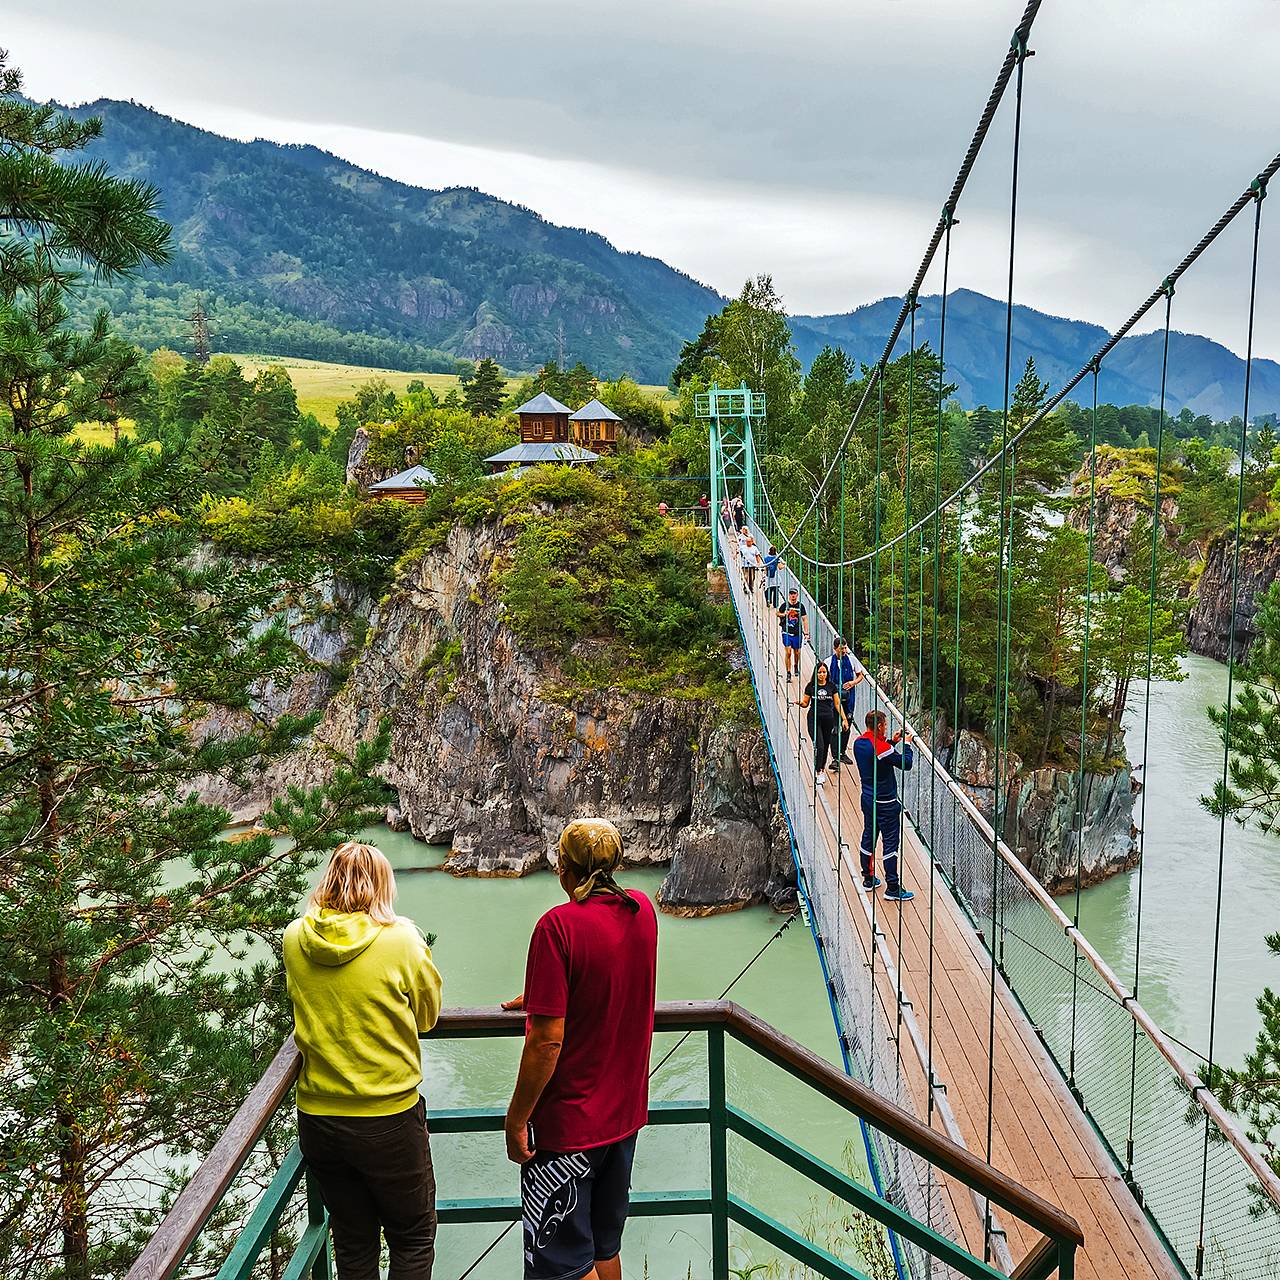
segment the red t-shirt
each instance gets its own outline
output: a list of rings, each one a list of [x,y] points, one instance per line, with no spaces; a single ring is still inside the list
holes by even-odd
[[[628,1138],[647,1122],[648,1072],[655,1004],[657,928],[655,908],[645,895],[631,890],[641,909],[634,913],[615,894],[595,895],[580,903],[568,901],[546,912],[535,927],[528,955],[525,986],[525,1013],[565,1018],[564,1040],[556,1068],[530,1117],[538,1150],[571,1153]]]

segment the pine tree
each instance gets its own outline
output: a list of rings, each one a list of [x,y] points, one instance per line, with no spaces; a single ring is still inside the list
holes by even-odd
[[[497,363],[490,358],[484,358],[477,363],[474,375],[464,386],[463,395],[464,402],[469,412],[478,417],[493,417],[500,411],[506,395],[506,381]]]
[[[1225,816],[1239,823],[1252,823],[1271,835],[1280,835],[1280,585],[1273,584],[1260,600],[1255,622],[1258,633],[1245,663],[1237,669],[1238,680],[1230,717],[1230,766],[1227,786],[1218,781],[1212,794],[1201,801],[1215,816]],[[1256,1003],[1263,1022],[1253,1049],[1239,1068],[1216,1067],[1206,1081],[1224,1104],[1245,1117],[1251,1139],[1266,1154],[1273,1168],[1280,1174],[1280,1153],[1274,1140],[1280,1122],[1280,995],[1268,984]],[[1209,717],[1225,740],[1227,728],[1226,707],[1209,709]],[[1280,958],[1280,929],[1265,937],[1270,952]],[[1271,1212],[1270,1202],[1259,1198],[1258,1209]]]
[[[283,585],[276,571],[201,552],[193,516],[203,476],[183,452],[120,441],[107,449],[82,444],[76,431],[144,386],[138,351],[112,339],[103,315],[84,333],[69,327],[66,301],[85,274],[109,278],[167,258],[170,231],[156,216],[157,192],[69,156],[99,134],[97,121],[77,123],[21,99],[17,72],[0,69],[0,284],[0,612],[5,637],[0,679],[0,937],[4,938],[0,1010],[6,1120],[0,1135],[0,1273],[13,1280],[54,1275],[70,1280],[118,1274],[135,1251],[140,1161],[172,1180],[206,1149],[275,1049],[287,1024],[277,956],[280,930],[304,889],[314,854],[363,816],[377,791],[366,776],[386,738],[315,790],[292,790],[264,819],[282,838],[223,839],[228,814],[196,798],[201,779],[218,776],[241,782],[296,742],[307,723],[264,719],[252,696],[268,682],[287,680],[299,662],[281,624],[263,625],[281,606]]]

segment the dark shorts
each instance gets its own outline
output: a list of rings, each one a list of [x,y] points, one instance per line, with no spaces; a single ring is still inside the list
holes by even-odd
[[[798,650],[802,647],[801,642],[803,638],[799,635],[791,635],[784,632],[782,638],[784,646],[790,648]]]
[[[579,1280],[590,1273],[597,1262],[618,1256],[629,1205],[630,1179],[637,1135],[583,1152],[565,1153],[539,1152],[521,1168],[521,1195],[523,1215],[525,1280]]]

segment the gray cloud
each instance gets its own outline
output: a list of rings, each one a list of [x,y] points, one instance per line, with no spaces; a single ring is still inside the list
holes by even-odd
[[[796,306],[850,306],[906,284],[1022,7],[1018,0],[650,0],[646,3],[472,0],[464,5],[380,0],[328,10],[296,0],[235,0],[176,12],[169,3],[11,0],[8,42],[37,90],[72,99],[125,95],[165,108],[202,103],[262,117],[264,133],[280,137],[280,122],[389,131],[563,162],[587,162],[654,186],[664,201],[723,195],[727,217],[749,222],[757,205],[826,206],[848,212],[847,252],[826,266],[798,245],[760,242],[735,275],[781,263]],[[1117,322],[1280,146],[1280,91],[1273,70],[1280,47],[1280,2],[1268,0],[1047,0],[1036,28],[1027,81],[1021,206],[1027,251],[1019,273],[1023,301],[1109,323]],[[999,227],[1008,201],[1009,112],[1004,111],[961,210],[973,255],[957,272],[992,292],[1001,280]],[[1237,304],[1242,264],[1238,237],[1204,264],[1205,289],[1189,288],[1183,324],[1242,346]],[[890,200],[906,211],[894,261],[860,262],[864,217],[881,216]],[[702,263],[719,263],[714,222],[677,265],[703,275]],[[1263,348],[1280,354],[1280,314],[1259,317]],[[839,281],[850,288],[843,304],[832,301]]]

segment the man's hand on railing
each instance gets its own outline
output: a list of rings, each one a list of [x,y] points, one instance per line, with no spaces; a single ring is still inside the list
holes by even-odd
[[[516,1011],[523,1010],[524,1006],[524,996],[522,992],[521,994],[510,1000],[503,1002],[500,1007],[505,1011]]]

